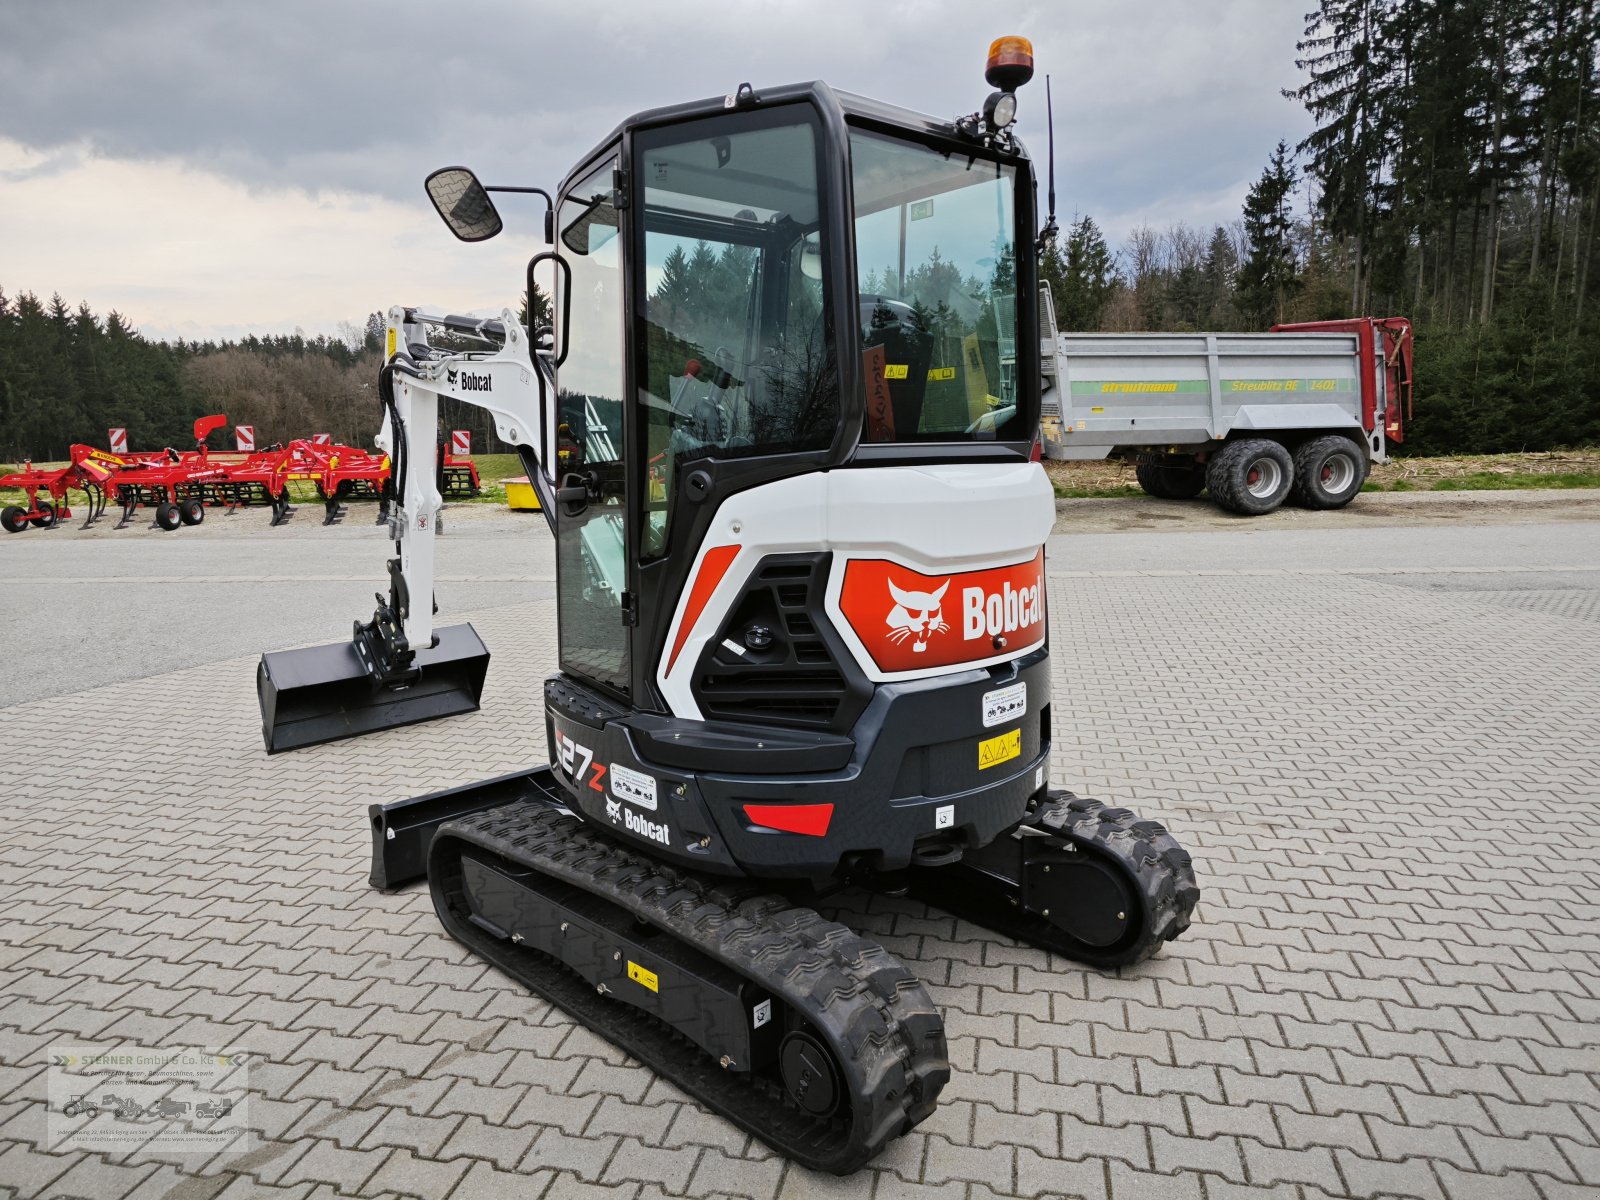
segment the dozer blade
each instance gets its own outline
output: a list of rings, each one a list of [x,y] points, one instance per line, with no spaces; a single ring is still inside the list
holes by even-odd
[[[518,802],[539,802],[566,809],[566,796],[549,765],[525,772],[518,772],[390,803],[370,805],[368,811],[372,834],[371,887],[391,891],[426,877],[428,853],[436,829],[447,821]]]
[[[490,654],[470,624],[436,628],[437,645],[415,652],[416,675],[401,685],[384,685],[370,676],[351,642],[265,653],[258,667],[257,682],[265,745],[269,754],[478,710]]]

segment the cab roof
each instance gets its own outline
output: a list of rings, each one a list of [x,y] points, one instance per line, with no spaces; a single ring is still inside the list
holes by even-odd
[[[979,153],[988,153],[960,133],[954,119],[942,120],[917,111],[845,91],[835,90],[823,81],[812,81],[756,90],[743,83],[735,93],[640,111],[621,121],[570,170],[562,181],[561,190],[572,180],[585,173],[593,161],[616,143],[625,132],[673,124],[736,111],[754,111],[785,103],[810,102],[820,110],[826,123],[851,121],[922,136],[958,141]],[[1004,156],[1010,160],[1028,158],[1020,141],[1014,141],[1015,149]]]

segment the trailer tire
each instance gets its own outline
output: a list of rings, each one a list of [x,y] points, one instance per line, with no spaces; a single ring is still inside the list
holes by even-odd
[[[9,533],[20,533],[28,527],[28,521],[24,514],[26,510],[17,505],[9,505],[0,511],[0,525]]]
[[[1165,466],[1136,463],[1135,472],[1138,483],[1146,494],[1156,498],[1183,500],[1195,498],[1206,486],[1206,473],[1204,468],[1198,465],[1184,466]]]
[[[201,524],[205,517],[205,504],[197,498],[190,498],[181,502],[178,506],[180,518],[183,524],[192,526]]]
[[[168,531],[176,530],[182,522],[178,507],[169,501],[162,501],[156,506],[154,514],[155,520],[159,527]]]
[[[28,518],[29,522],[37,528],[46,529],[53,527],[57,520],[57,514],[55,508],[50,502],[40,501],[37,506],[39,511],[38,515]]]
[[[1305,443],[1294,454],[1294,491],[1296,500],[1308,509],[1327,510],[1341,508],[1350,503],[1361,490],[1369,471],[1369,462],[1361,446],[1349,438],[1339,435],[1328,435]]]
[[[1267,438],[1252,438],[1228,443],[1208,461],[1206,472],[1207,489],[1213,500],[1226,511],[1248,516],[1264,515],[1277,509],[1290,494],[1294,480],[1294,459],[1282,444]]]

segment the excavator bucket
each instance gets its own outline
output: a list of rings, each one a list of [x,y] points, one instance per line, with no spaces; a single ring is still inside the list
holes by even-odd
[[[437,644],[415,652],[405,672],[387,674],[377,668],[357,625],[357,636],[350,642],[265,653],[258,667],[257,686],[265,745],[269,754],[478,710],[490,655],[470,623],[436,628]]]

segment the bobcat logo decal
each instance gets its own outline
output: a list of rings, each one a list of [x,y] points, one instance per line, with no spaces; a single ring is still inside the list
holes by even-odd
[[[911,649],[914,653],[924,653],[931,635],[949,629],[942,616],[942,598],[949,585],[948,579],[935,590],[931,592],[904,590],[888,580],[888,587],[895,604],[889,613],[886,622],[891,630],[888,636],[893,643],[900,644],[913,637]]]

